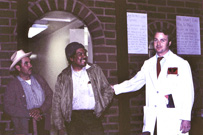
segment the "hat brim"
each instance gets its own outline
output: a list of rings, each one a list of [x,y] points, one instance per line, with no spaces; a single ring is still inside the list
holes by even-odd
[[[25,57],[27,57],[31,55],[33,53],[31,52],[27,52],[29,53],[24,53],[26,54],[20,57],[14,61],[13,62],[10,67],[10,70],[13,70],[13,68],[19,61]]]

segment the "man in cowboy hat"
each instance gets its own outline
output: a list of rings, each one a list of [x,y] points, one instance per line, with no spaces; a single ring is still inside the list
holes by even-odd
[[[62,71],[58,76],[56,84],[55,91],[53,98],[53,105],[52,109],[54,125],[59,131],[59,135],[64,135],[64,131],[67,129],[68,135],[103,135],[104,133],[100,117],[104,112],[111,101],[113,97],[114,93],[104,74],[103,73],[101,68],[95,64],[91,64],[87,63],[87,52],[83,45],[77,42],[69,43],[65,49],[66,56],[69,63],[69,66]]]
[[[42,76],[32,74],[32,66],[30,58],[29,58],[32,53],[31,52],[27,53],[26,54],[23,50],[19,50],[14,53],[11,57],[12,65],[11,63],[10,70],[11,70],[15,69],[17,73],[17,76],[12,79],[7,86],[7,88],[4,97],[4,106],[5,112],[9,114],[11,117],[12,121],[14,125],[14,130],[15,134],[20,135],[27,135],[29,132],[29,124],[32,119],[36,120],[38,125],[42,131],[38,131],[38,135],[45,135],[49,134],[47,130],[50,128],[50,111],[49,113],[52,103],[52,97],[53,93],[46,81],[41,77]],[[45,124],[42,123],[44,122]]]

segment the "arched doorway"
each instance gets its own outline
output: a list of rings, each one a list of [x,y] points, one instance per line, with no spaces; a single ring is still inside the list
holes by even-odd
[[[79,42],[85,45],[85,46],[88,51],[88,61],[92,63],[93,60],[92,55],[92,44],[90,35],[88,30],[84,23],[81,21],[76,17],[70,13],[63,11],[52,11],[45,14],[34,22],[33,27],[34,28],[40,28],[44,26],[48,27],[45,30],[29,39],[29,50],[33,52],[32,58],[34,68],[34,72],[35,72],[43,76],[46,80],[54,92],[55,83],[58,75],[62,70],[68,66],[68,63],[65,56],[65,48],[68,43],[75,41]]]

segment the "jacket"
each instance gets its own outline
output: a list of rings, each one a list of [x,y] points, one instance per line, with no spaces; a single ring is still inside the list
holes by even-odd
[[[22,86],[19,80],[16,77],[12,79],[7,86],[7,88],[4,95],[4,108],[5,112],[9,114],[12,118],[12,119],[17,118],[29,118],[29,111],[27,108],[26,97]],[[38,82],[41,86],[45,93],[45,100],[41,107],[40,108],[43,113],[45,116],[45,129],[49,129],[51,128],[50,115],[50,111],[52,104],[52,99],[53,93],[51,89],[47,83],[41,76],[37,75],[33,75]],[[19,123],[15,123],[13,124],[17,124]]]
[[[180,124],[178,121],[183,120],[191,120],[191,112],[194,100],[194,89],[191,70],[188,62],[180,57],[174,54],[173,52],[169,51],[165,61],[158,78],[157,77],[156,64],[157,58],[155,56],[145,61],[141,69],[134,77],[129,80],[125,81],[122,83],[114,86],[114,88],[116,95],[122,93],[131,92],[139,90],[142,86],[146,84],[146,105],[144,108],[144,124],[143,131],[149,131],[153,133],[156,118],[161,117],[164,122],[162,115],[166,117],[172,116],[169,118],[176,118],[177,122],[172,122],[170,126],[177,125],[178,131],[180,128]],[[170,95],[168,94],[172,94],[175,106],[175,108],[171,109],[166,107],[166,99],[165,95]],[[177,73],[171,74],[169,71],[170,68],[177,68]],[[168,128],[165,124],[170,122],[165,122],[171,119],[167,119],[162,126]],[[175,110],[174,111],[173,115],[171,110]],[[164,112],[168,113],[168,115],[165,115]]]
[[[61,72],[58,76],[55,88],[55,94],[54,92],[52,111],[52,116],[54,124],[55,127],[59,130],[65,127],[64,124],[65,121],[70,122],[71,120],[72,107],[73,93],[73,86],[72,75],[71,66],[69,66]],[[103,73],[101,68],[95,64],[91,64],[89,68],[86,68],[87,73],[91,82],[94,95],[95,99],[95,107],[94,112],[97,117],[100,117],[107,107],[111,101],[113,97],[114,93],[104,74]],[[88,64],[86,67],[89,66]]]

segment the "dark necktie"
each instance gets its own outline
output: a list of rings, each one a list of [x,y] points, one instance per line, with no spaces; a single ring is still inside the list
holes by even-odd
[[[157,62],[157,79],[161,70],[161,68],[160,61],[161,61],[163,57],[158,57]]]

